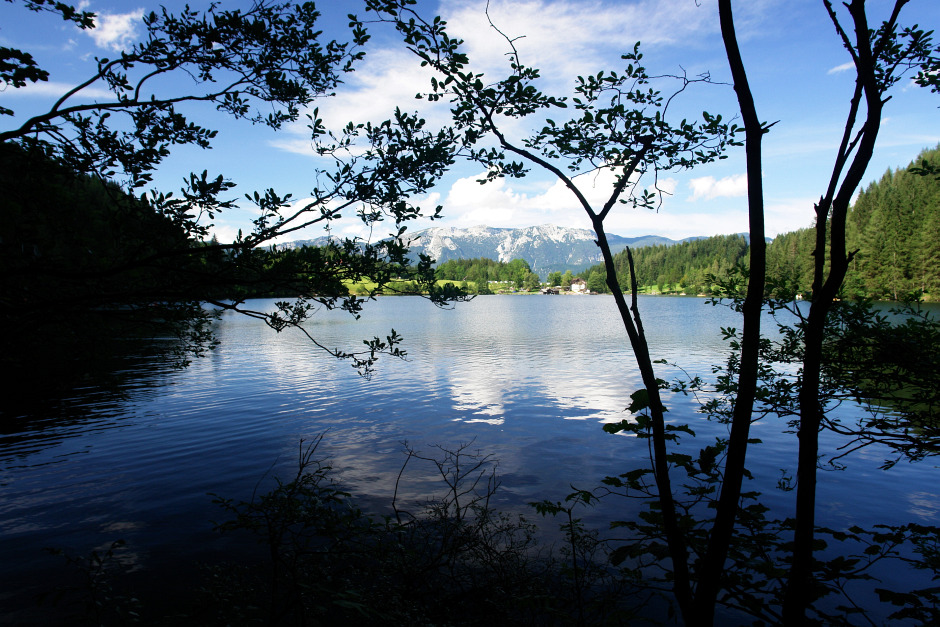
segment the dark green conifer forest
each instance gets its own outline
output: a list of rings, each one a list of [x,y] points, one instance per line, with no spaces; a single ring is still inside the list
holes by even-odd
[[[638,283],[645,286],[656,286],[661,290],[671,289],[695,294],[710,292],[712,280],[708,277],[725,277],[731,269],[746,264],[748,247],[746,238],[742,235],[721,235],[694,241],[684,242],[671,246],[660,245],[635,249],[633,254]],[[615,256],[615,264],[620,282],[629,281],[628,257],[624,252]],[[606,279],[606,274],[602,265],[589,268],[580,275],[588,281],[592,275],[600,275]],[[602,289],[593,290],[607,292],[606,287],[601,285]],[[629,285],[623,284],[620,289],[629,289]]]

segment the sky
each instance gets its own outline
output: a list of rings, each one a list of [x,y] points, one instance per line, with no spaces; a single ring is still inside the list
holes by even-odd
[[[738,38],[761,120],[775,123],[762,145],[767,231],[769,237],[811,225],[814,202],[826,188],[854,84],[851,64],[819,0],[753,0],[735,3]],[[515,44],[524,63],[542,69],[541,90],[569,96],[576,76],[624,67],[620,56],[639,41],[650,74],[709,74],[713,84],[695,85],[680,96],[672,111],[691,120],[705,111],[731,119],[739,114],[718,26],[716,0],[489,0],[489,17]],[[7,129],[48,108],[63,93],[92,74],[96,57],[110,56],[139,40],[145,31],[140,17],[162,5],[148,0],[85,0],[79,6],[97,14],[95,30],[83,31],[51,14],[30,12],[17,2],[0,2],[0,46],[29,50],[50,74],[48,83],[0,91],[0,104],[17,112],[0,120],[0,128]],[[303,202],[324,162],[315,156],[304,118],[276,132],[231,119],[210,109],[185,110],[195,122],[220,131],[211,149],[177,148],[156,174],[153,185],[163,191],[176,190],[190,171],[223,175],[237,184],[231,198],[269,187]],[[668,192],[657,211],[618,206],[606,221],[607,232],[627,237],[655,234],[677,239],[748,231],[744,148],[734,148],[723,161],[689,170],[660,174],[659,185]],[[523,227],[546,224],[590,229],[590,221],[567,189],[552,177],[533,171],[523,179],[502,179],[484,186],[476,182],[483,173],[479,165],[463,162],[456,165],[427,197],[419,199],[421,207],[443,206],[443,220],[413,222],[410,232],[431,226]],[[333,96],[314,103],[329,128],[339,129],[349,121],[382,121],[397,107],[421,113],[433,127],[448,123],[448,109],[415,99],[416,92],[428,90],[429,76],[392,30],[373,24],[365,58]],[[886,106],[878,146],[862,187],[881,177],[887,169],[906,166],[922,150],[940,145],[940,97],[906,80],[895,87]],[[488,23],[486,0],[420,1],[417,8],[427,19],[437,14],[447,20],[450,34],[463,38],[473,69],[495,79],[507,75],[506,42]],[[321,2],[323,38],[348,39],[347,13],[366,14],[357,0]],[[240,228],[249,231],[255,209],[243,199],[239,207],[216,217],[213,229],[221,241],[230,241]],[[902,24],[931,29],[940,26],[940,4],[934,0],[912,0],[902,13]],[[577,184],[591,199],[607,199],[611,179],[603,174],[578,177]],[[332,234],[376,238],[384,232],[370,232],[351,214],[332,225]],[[518,140],[539,126],[540,120],[507,122],[507,133]],[[869,0],[869,21],[874,24],[887,17],[893,2]],[[103,88],[93,85],[80,94],[83,99],[106,99]],[[290,240],[324,235],[319,228],[291,235]],[[248,7],[250,2],[223,0],[222,8]],[[187,89],[185,76],[166,88]],[[179,10],[185,2],[162,2],[168,9]],[[209,2],[190,1],[193,9],[205,9]]]

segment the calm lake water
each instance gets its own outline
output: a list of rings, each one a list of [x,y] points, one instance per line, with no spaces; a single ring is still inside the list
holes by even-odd
[[[647,445],[632,438],[604,434],[601,425],[628,417],[629,395],[641,386],[633,357],[611,297],[488,296],[443,311],[417,297],[384,298],[369,305],[360,321],[337,312],[319,314],[309,328],[324,345],[348,348],[393,328],[405,337],[406,362],[384,357],[371,381],[358,377],[353,369],[316,349],[298,332],[277,334],[258,321],[234,315],[224,315],[218,326],[221,347],[181,371],[142,357],[117,390],[87,387],[64,399],[39,402],[28,412],[5,413],[0,446],[0,604],[10,608],[49,584],[50,573],[62,571],[62,559],[45,555],[42,547],[59,547],[81,555],[121,538],[128,542],[127,564],[142,571],[166,571],[230,548],[212,532],[212,521],[223,517],[207,493],[243,499],[293,471],[300,441],[326,433],[320,452],[331,460],[342,483],[375,511],[387,511],[403,457],[403,441],[427,453],[434,444],[450,447],[473,441],[473,447],[498,458],[502,486],[496,505],[525,512],[529,501],[564,498],[571,486],[594,487],[604,475],[621,473],[644,464]],[[940,497],[935,463],[901,464],[887,472],[877,469],[885,452],[869,448],[848,459],[849,470],[820,475],[819,524],[834,527],[904,522],[937,523]],[[735,313],[694,298],[646,297],[640,302],[654,357],[676,362],[692,374],[710,375],[710,365],[724,360],[719,327],[741,326]],[[749,466],[776,517],[791,515],[793,494],[774,489],[782,468],[795,471],[795,436],[782,434],[779,422],[765,421],[752,430],[764,443],[751,449]],[[413,503],[442,491],[429,467],[410,463],[398,498]],[[725,428],[703,420],[690,397],[667,400],[672,421],[692,423],[699,436],[711,440]],[[595,524],[630,514],[632,505],[621,501],[585,514]],[[682,373],[663,366],[659,375],[670,380]],[[699,449],[690,439],[682,450],[695,455]],[[273,301],[256,301],[253,308],[272,307]]]

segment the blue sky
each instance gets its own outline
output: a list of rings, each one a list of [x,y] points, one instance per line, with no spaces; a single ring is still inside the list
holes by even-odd
[[[825,188],[853,85],[853,72],[820,0],[754,0],[736,4],[738,35],[761,119],[777,123],[764,141],[764,178],[768,233],[772,236],[811,224],[813,203]],[[729,83],[714,0],[490,0],[490,17],[515,42],[524,62],[542,69],[542,90],[559,95],[568,95],[576,75],[621,68],[620,56],[640,40],[648,68],[653,74],[708,73],[716,83]],[[90,0],[81,6],[99,15],[97,29],[84,32],[49,14],[34,14],[15,3],[0,2],[0,45],[29,50],[52,75],[48,84],[0,93],[0,104],[18,112],[16,118],[0,118],[2,128],[10,128],[29,114],[44,110],[62,93],[91,74],[95,56],[110,56],[144,33],[140,15],[160,5],[142,0]],[[303,121],[277,132],[234,121],[210,110],[190,109],[192,120],[221,131],[212,150],[178,149],[154,177],[162,191],[175,190],[189,171],[219,173],[239,184],[233,196],[269,188],[303,199],[310,191],[317,166]],[[622,207],[608,219],[608,231],[625,236],[656,234],[677,238],[747,231],[744,149],[734,149],[727,160],[690,171],[666,174],[660,183],[670,191],[657,212]],[[557,182],[535,173],[524,179],[506,179],[484,187],[474,182],[482,174],[478,166],[460,163],[421,204],[444,206],[444,221],[415,223],[410,230],[432,225],[518,227],[545,224],[590,228],[585,214]],[[366,58],[335,96],[316,103],[328,125],[337,129],[349,121],[383,120],[397,107],[420,111],[433,124],[446,124],[447,110],[413,99],[430,78],[390,30],[375,26]],[[875,157],[866,175],[866,182],[879,178],[887,169],[907,165],[922,149],[940,144],[940,98],[906,81],[895,88],[886,109]],[[505,44],[486,21],[486,0],[448,0],[418,4],[424,16],[440,15],[449,22],[449,30],[464,39],[473,67],[494,77],[506,74]],[[734,93],[728,84],[699,85],[682,95],[677,112],[694,118],[704,110],[730,118],[738,112]],[[321,2],[324,37],[346,38],[346,13],[364,14],[358,1]],[[940,26],[940,4],[934,0],[912,0],[902,14],[902,23],[930,29]],[[229,240],[240,227],[249,231],[252,209],[246,201],[244,208],[217,217],[215,229],[221,240]],[[606,198],[608,179],[586,175],[578,181],[587,194]],[[352,215],[332,227],[335,234],[367,235]],[[869,1],[869,14],[872,25],[887,16],[893,2]],[[531,127],[517,121],[506,126],[512,137],[523,137]],[[225,0],[224,9],[250,4]],[[103,98],[93,87],[83,97]],[[208,3],[193,1],[192,8],[204,8]],[[165,2],[173,10],[185,3]],[[321,236],[320,229],[301,236]]]

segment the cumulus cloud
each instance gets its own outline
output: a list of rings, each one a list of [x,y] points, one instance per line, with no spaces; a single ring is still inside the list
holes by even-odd
[[[709,200],[720,197],[738,197],[746,195],[747,191],[747,174],[737,174],[717,180],[713,177],[709,176],[691,179],[689,185],[693,192],[688,201],[693,201],[702,199]]]
[[[531,182],[512,179],[501,179],[482,185],[476,182],[484,176],[480,174],[457,180],[443,199],[443,214],[447,223],[463,227],[477,225],[496,227],[523,227],[546,224],[577,228],[591,228],[590,221],[575,195],[561,181],[547,182]],[[608,199],[615,183],[613,173],[603,170],[573,178],[573,183],[597,212]],[[632,225],[637,216],[652,216],[655,223],[657,212],[648,210],[635,210],[627,205],[617,205],[608,217],[607,223],[634,232]],[[674,179],[666,178],[658,182],[659,188],[667,195],[673,192],[677,184]]]
[[[707,32],[717,33],[717,23],[711,9],[685,0],[643,0],[629,4],[581,0],[456,0],[442,3],[438,10],[447,23],[449,33],[464,40],[464,48],[472,62],[473,70],[484,74],[484,82],[506,76],[509,70],[507,53],[511,48],[505,37],[512,38],[524,64],[543,69],[540,87],[550,93],[568,93],[574,77],[594,72],[603,67],[619,67],[621,53],[632,48],[634,42],[642,40],[645,46],[683,42],[684,46],[695,46]],[[321,103],[320,114],[327,129],[339,130],[349,121],[380,121],[389,118],[397,105],[407,111],[419,110],[431,128],[438,128],[450,123],[449,103],[417,101],[415,94],[430,91],[431,69],[420,67],[419,59],[395,42],[387,47],[375,47],[345,80],[335,96]],[[305,124],[298,123],[287,129],[292,138],[277,140],[276,147],[290,152],[309,155],[313,153]],[[500,127],[508,136],[516,138],[526,133],[525,123],[512,119],[503,119]],[[487,11],[494,24],[500,31],[489,24]]]
[[[492,0],[488,5],[480,0],[463,0],[444,4],[441,9],[452,30],[463,39],[471,59],[484,68],[505,68],[508,44],[494,26],[514,41],[524,64],[552,69],[553,73],[568,76],[593,70],[602,51],[612,48],[623,52],[641,39],[646,46],[683,41],[690,46],[701,40],[703,33],[717,30],[711,11],[682,0],[645,0],[629,3],[605,3],[594,0],[566,1],[531,0]]]
[[[125,49],[134,43],[137,36],[136,30],[144,15],[144,9],[140,8],[131,12],[118,14],[98,13],[95,19],[95,28],[87,31],[98,47],[118,51]]]
[[[352,74],[344,78],[345,83],[333,97],[319,103],[319,116],[328,130],[338,133],[351,121],[377,123],[392,117],[397,106],[408,114],[419,110],[429,129],[440,129],[451,122],[448,104],[444,102],[430,103],[416,98],[416,93],[429,91],[431,72],[428,68],[422,68],[416,57],[405,50],[383,49],[368,55]],[[310,156],[315,154],[308,127],[309,121],[302,117],[302,121],[289,125],[278,139],[271,142],[273,146],[292,153]]]
[[[451,120],[445,102],[436,107],[427,107],[425,102],[416,100],[416,93],[430,90],[431,70],[420,67],[417,57],[405,50],[383,50],[366,57],[366,62],[359,66],[354,74],[346,78],[348,89],[340,90],[320,112],[328,128],[340,128],[349,121],[380,121],[389,118],[397,107],[409,111],[421,106],[423,114],[436,112],[436,117],[428,120],[434,126],[440,126]]]
[[[515,227],[549,223],[567,226],[583,225],[585,214],[573,193],[560,181],[532,185],[518,180],[502,178],[482,185],[476,182],[484,177],[482,173],[460,179],[452,185],[443,202],[444,214],[448,219],[460,224]],[[574,179],[574,183],[592,205],[599,206],[609,196],[613,183],[613,175],[605,170],[594,174],[582,175]],[[523,185],[530,185],[527,189],[519,189]]]

